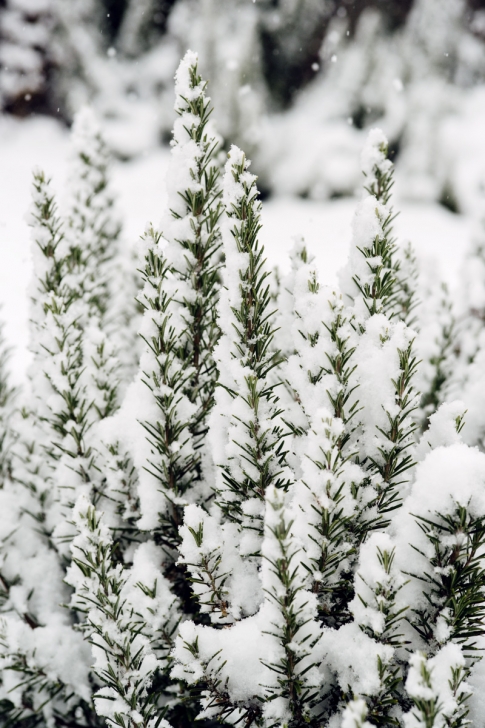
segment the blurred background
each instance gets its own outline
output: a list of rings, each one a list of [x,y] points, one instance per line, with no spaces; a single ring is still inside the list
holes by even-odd
[[[104,119],[110,144],[118,157],[129,159],[169,140],[173,117],[173,75],[181,55],[189,47],[199,52],[203,74],[208,78],[220,130],[225,138],[242,145],[253,159],[264,194],[285,193],[320,199],[352,194],[359,179],[358,155],[365,130],[378,123],[390,137],[405,197],[438,201],[454,210],[468,211],[482,174],[475,157],[485,152],[485,0],[0,0],[0,96],[3,113],[19,118],[48,115],[68,125],[76,109],[90,101]]]
[[[43,165],[62,190],[68,146],[68,128],[77,109],[88,103],[96,109],[116,161],[113,175],[125,221],[125,238],[135,241],[149,219],[156,223],[162,214],[166,163],[174,115],[173,75],[187,47],[199,52],[201,74],[208,80],[217,123],[227,146],[236,142],[251,157],[265,203],[264,238],[270,260],[281,262],[294,234],[304,233],[315,250],[330,283],[346,256],[356,192],[362,183],[359,156],[368,129],[378,125],[387,133],[396,167],[396,199],[402,211],[398,232],[413,240],[428,269],[452,281],[468,243],[470,226],[485,211],[485,0],[0,0],[0,243],[4,263],[0,271],[0,298],[6,310],[8,334],[18,344],[28,315],[24,299],[29,272],[28,232],[24,217],[29,201],[31,166]]]

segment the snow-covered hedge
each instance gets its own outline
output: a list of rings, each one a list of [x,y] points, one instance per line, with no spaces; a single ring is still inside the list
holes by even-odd
[[[44,172],[35,171],[31,219],[35,268],[31,310],[33,362],[27,387],[20,394],[9,387],[5,351],[0,358],[0,675],[1,725],[54,728],[110,725],[122,728],[183,728],[198,720],[244,726],[456,728],[483,724],[485,584],[485,478],[483,380],[485,283],[483,234],[477,237],[466,266],[468,296],[457,308],[442,287],[419,302],[419,273],[411,247],[401,247],[393,236],[393,168],[382,131],[372,130],[362,154],[363,192],[355,214],[350,255],[337,289],[326,285],[302,239],[295,242],[289,275],[279,281],[268,268],[260,241],[261,209],[256,181],[244,152],[234,146],[224,155],[196,55],[189,50],[176,73],[176,121],[168,180],[169,205],[159,231],[149,224],[140,245],[138,296],[131,293],[134,278],[117,244],[120,230],[110,189],[107,150],[91,112],[81,112],[74,127],[68,210],[60,214]]]

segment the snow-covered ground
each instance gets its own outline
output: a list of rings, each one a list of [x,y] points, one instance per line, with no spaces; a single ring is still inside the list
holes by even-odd
[[[42,167],[53,180],[61,203],[66,179],[69,139],[66,130],[53,120],[40,118],[22,121],[0,118],[0,300],[7,338],[13,348],[12,368],[15,381],[22,381],[29,360],[27,349],[28,308],[27,291],[31,273],[29,231],[26,218],[29,203],[31,172],[35,166]],[[356,201],[348,198],[325,202],[279,197],[266,200],[263,206],[263,225],[262,238],[269,261],[284,270],[288,264],[288,252],[296,235],[303,235],[317,258],[323,280],[330,284],[336,281],[336,273],[345,261],[350,239],[352,218]],[[452,284],[456,283],[461,260],[468,244],[470,221],[435,204],[405,202],[396,197],[395,206],[401,213],[396,222],[396,230],[400,239],[411,239],[430,276],[443,277]],[[124,221],[126,242],[135,242],[149,221],[156,224],[161,217],[165,201],[165,177],[169,152],[165,149],[157,149],[129,163],[116,162],[113,172],[113,182],[119,194],[121,216]]]

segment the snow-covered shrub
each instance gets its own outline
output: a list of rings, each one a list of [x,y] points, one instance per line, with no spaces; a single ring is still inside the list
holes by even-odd
[[[35,172],[32,220],[36,276],[32,290],[32,369],[18,411],[4,366],[0,366],[0,607],[0,718],[8,726],[42,727],[185,728],[196,720],[269,728],[401,726],[435,728],[479,725],[483,685],[480,651],[485,645],[485,457],[482,438],[467,437],[465,403],[448,399],[460,380],[481,387],[479,315],[456,323],[456,341],[477,345],[466,357],[454,344],[455,318],[440,291],[435,305],[419,306],[414,251],[393,238],[393,169],[383,131],[371,131],[360,160],[365,181],[354,219],[349,260],[334,288],[324,283],[303,240],[294,242],[290,271],[275,288],[259,238],[262,205],[246,154],[233,144],[222,169],[219,137],[211,120],[212,107],[194,52],[188,51],[176,73],[176,113],[168,187],[168,204],[160,231],[149,225],[141,241],[140,358],[133,381],[126,383],[134,360],[119,348],[135,348],[124,328],[136,309],[116,294],[124,270],[105,147],[92,115],[85,110],[76,120],[67,211],[60,214],[44,173]]]

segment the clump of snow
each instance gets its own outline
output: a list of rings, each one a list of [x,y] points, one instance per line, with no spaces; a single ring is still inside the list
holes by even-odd
[[[431,451],[417,467],[415,480],[405,509],[411,513],[415,512],[424,516],[436,512],[446,515],[453,513],[457,505],[467,507],[470,514],[481,518],[485,512],[485,454],[460,442],[456,442],[446,447],[440,446]]]
[[[444,402],[435,413],[431,415],[428,429],[422,435],[419,443],[415,451],[417,461],[423,460],[430,451],[441,446],[446,446],[462,442],[462,438],[458,430],[458,424],[464,416],[467,420],[467,412],[465,404],[460,400],[456,400],[451,402]]]
[[[323,632],[321,640],[321,649],[324,655],[325,664],[336,674],[338,684],[344,692],[348,691],[357,694],[376,695],[382,686],[379,671],[378,658],[382,659],[382,664],[387,664],[392,657],[394,652],[393,648],[379,643],[366,635],[355,622],[343,626],[337,630],[328,630]]]
[[[241,620],[227,629],[217,630],[187,621],[180,626],[173,653],[176,663],[172,671],[172,676],[177,679],[185,679],[190,685],[205,677],[209,678],[217,676],[227,687],[231,700],[236,702],[247,700],[258,694],[261,686],[272,680],[270,671],[263,663],[272,661],[275,656],[271,637],[264,631],[267,624],[266,614],[262,610],[254,616]],[[195,645],[197,639],[197,650],[194,655],[186,646]]]

